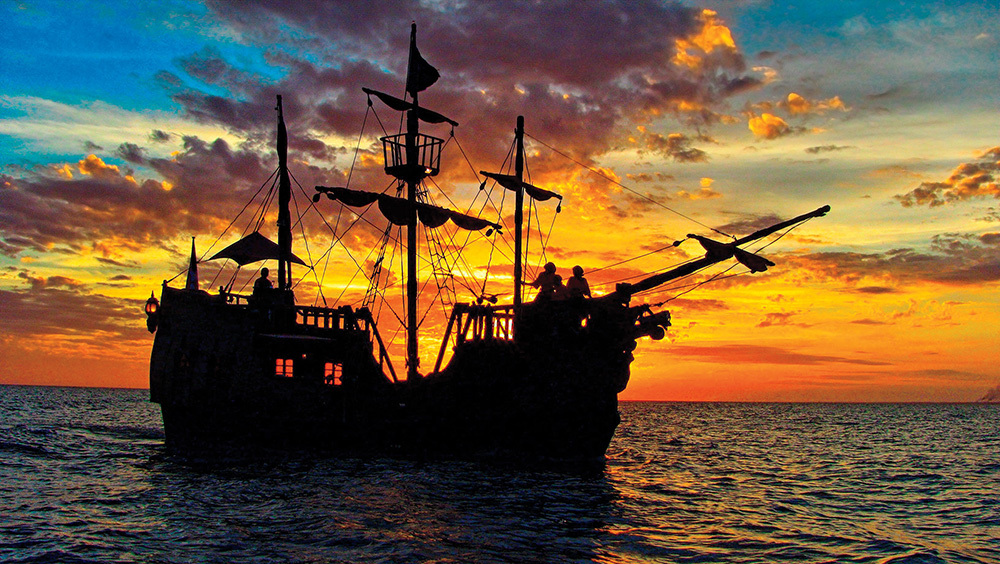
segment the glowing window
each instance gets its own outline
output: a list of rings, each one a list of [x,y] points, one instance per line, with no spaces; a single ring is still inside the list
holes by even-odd
[[[282,359],[278,358],[280,359],[276,359],[276,366],[275,375],[285,377],[293,377],[293,359]]]
[[[337,363],[328,362],[324,364],[324,384],[338,386],[342,384],[342,363]]]

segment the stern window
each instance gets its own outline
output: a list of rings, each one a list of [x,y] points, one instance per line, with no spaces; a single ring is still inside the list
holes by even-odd
[[[338,386],[342,384],[342,364],[338,363],[326,362],[324,366],[324,384]]]
[[[293,377],[293,359],[282,359],[278,358],[280,359],[276,359],[276,366],[275,375],[283,377]]]

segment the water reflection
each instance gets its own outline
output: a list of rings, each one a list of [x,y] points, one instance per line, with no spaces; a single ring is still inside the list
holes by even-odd
[[[618,562],[755,562],[785,560],[801,562],[1000,562],[1000,506],[992,486],[1000,480],[1000,411],[995,406],[720,404],[623,404],[623,421],[604,466],[597,469],[508,466],[472,462],[326,458],[292,454],[220,460],[180,458],[165,451],[157,413],[142,392],[0,388],[0,508],[0,560],[7,562],[121,561],[198,562],[525,562],[573,561]]]
[[[296,455],[265,461],[194,461],[165,454],[148,474],[150,502],[160,504],[165,527],[215,546],[231,546],[235,557],[307,560],[322,547],[327,557],[350,560],[555,561],[599,559],[605,551],[605,532],[616,529],[614,504],[620,496],[602,471],[575,471],[475,462],[424,462],[390,459],[327,459]]]

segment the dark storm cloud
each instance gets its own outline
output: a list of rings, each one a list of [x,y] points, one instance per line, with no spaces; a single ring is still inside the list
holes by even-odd
[[[495,156],[507,141],[515,115],[527,114],[529,130],[542,131],[585,159],[610,149],[624,119],[675,111],[700,123],[712,122],[715,107],[731,95],[759,85],[757,79],[747,74],[743,54],[724,41],[705,48],[706,42],[684,43],[687,64],[677,64],[678,41],[723,28],[712,13],[673,4],[643,0],[631,2],[510,2],[430,3],[413,1],[359,6],[348,2],[303,3],[269,1],[252,3],[217,1],[208,4],[245,42],[265,45],[284,44],[268,51],[268,62],[287,73],[278,81],[235,66],[215,50],[205,50],[178,61],[178,66],[194,83],[167,72],[159,78],[191,116],[250,134],[268,126],[271,120],[261,120],[251,107],[273,105],[274,93],[286,93],[286,112],[315,134],[356,132],[364,112],[362,85],[399,93],[406,62],[409,21],[418,22],[418,40],[423,56],[440,70],[443,78],[420,98],[426,105],[445,112],[483,140],[505,140],[495,147],[477,143],[468,148],[475,157]],[[200,89],[198,82],[214,86],[216,94]],[[217,95],[219,87],[230,95]]]

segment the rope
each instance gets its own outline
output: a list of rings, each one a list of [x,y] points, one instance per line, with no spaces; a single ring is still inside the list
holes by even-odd
[[[729,238],[736,239],[736,237],[705,224],[665,205],[658,201],[646,195],[636,191],[593,168],[558,150],[535,137],[527,133],[524,134],[556,153],[612,183],[643,199],[694,223]]]
[[[655,254],[674,247],[674,245],[670,244],[658,249],[630,258],[599,268],[589,270],[588,272],[591,274],[615,267],[650,255]]]

